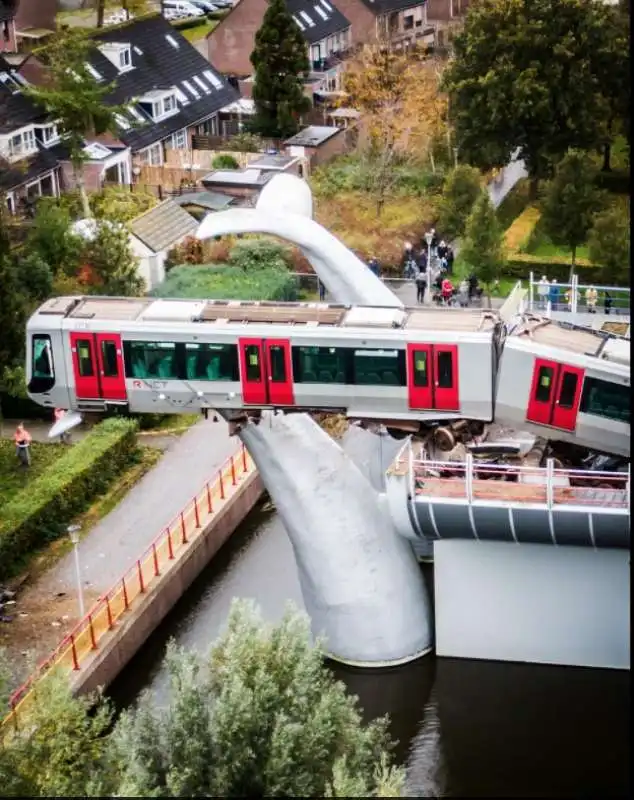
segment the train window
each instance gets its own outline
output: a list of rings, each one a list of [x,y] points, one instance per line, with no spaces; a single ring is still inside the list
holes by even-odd
[[[293,366],[293,380],[297,383],[310,383],[345,384],[350,382],[349,377],[349,350],[345,348],[312,346],[297,346],[292,348]]]
[[[429,387],[428,362],[428,352],[425,350],[414,350],[412,353],[413,377],[413,385],[416,387]]]
[[[629,387],[598,379],[586,377],[584,384],[580,407],[581,412],[608,418],[630,424],[630,408],[631,392]]]
[[[119,373],[117,354],[117,347],[115,342],[111,341],[101,341],[101,357],[104,377],[118,377]]]
[[[87,339],[78,339],[76,342],[76,350],[79,375],[82,377],[94,377],[94,368],[92,354],[91,341]]]
[[[260,359],[260,347],[257,345],[245,345],[244,349],[246,365],[246,380],[249,382],[260,382],[262,378]]]
[[[559,397],[559,406],[564,409],[569,409],[573,408],[579,379],[577,374],[565,371],[563,377]]]
[[[271,381],[275,383],[286,383],[287,379],[286,373],[285,354],[284,348],[278,345],[269,345],[269,357],[271,373]]]
[[[550,401],[554,372],[554,368],[543,366],[539,369],[537,387],[535,393],[535,401],[546,403]]]
[[[239,373],[237,348],[234,344],[185,343],[185,359],[186,377],[190,380],[229,381],[239,381]]]
[[[49,335],[39,334],[33,335],[32,354],[32,374],[33,378],[49,379],[54,377],[53,365],[51,347],[51,341]]]
[[[375,350],[354,350],[354,383],[358,385],[382,385],[405,386],[405,350],[385,350],[377,349]]]
[[[126,344],[126,368],[128,377],[147,379],[179,379],[176,356],[176,344],[168,342],[131,341]]]
[[[437,384],[438,388],[449,389],[453,387],[453,353],[448,351],[442,351],[437,353]]]

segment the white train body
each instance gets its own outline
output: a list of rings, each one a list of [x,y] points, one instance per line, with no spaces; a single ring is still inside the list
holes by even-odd
[[[590,448],[629,456],[629,365],[583,352],[584,347],[607,350],[604,335],[569,330],[541,320],[534,333],[505,335],[504,326],[496,313],[461,309],[402,309],[302,303],[265,303],[229,301],[154,300],[145,298],[62,297],[45,302],[29,320],[27,370],[29,396],[40,405],[86,411],[122,407],[132,412],[191,413],[206,407],[239,413],[251,409],[273,408],[341,411],[350,417],[410,424],[462,419],[506,422],[515,427],[530,428],[549,438],[571,441]],[[573,372],[576,377],[572,408],[563,413],[559,393],[570,394]],[[603,393],[593,405],[588,399],[588,379],[598,380]],[[547,401],[535,381],[540,369],[551,387]],[[617,411],[601,406],[606,396],[604,383],[617,398]],[[628,394],[627,413],[621,407],[623,390]],[[546,334],[547,330],[558,332],[555,340]]]

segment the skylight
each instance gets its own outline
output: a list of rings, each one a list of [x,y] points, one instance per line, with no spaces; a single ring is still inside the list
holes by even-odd
[[[165,34],[165,38],[170,45],[175,49],[179,49],[180,45],[178,41],[172,36],[169,34]]]
[[[326,21],[328,20],[328,16],[325,10],[320,7],[321,6],[315,5],[314,4],[314,9],[319,16],[324,20]]]
[[[304,21],[311,27],[314,27],[315,24],[311,17],[305,12],[304,11],[300,11],[299,13]]]
[[[128,130],[131,126],[129,122],[120,114],[115,114],[115,120],[120,128],[123,130]]]
[[[300,29],[301,31],[305,30],[305,26],[304,25],[297,17],[298,16],[293,15],[293,18],[296,23]]]
[[[180,88],[176,87],[175,89],[175,93],[178,99],[181,104],[186,105],[190,102],[190,100],[187,96]]]
[[[99,81],[103,80],[103,77],[97,70],[93,65],[86,61],[85,66],[88,73],[94,78]]]
[[[193,79],[196,83],[206,94],[210,94],[211,92],[211,88],[198,76],[194,76]]]
[[[143,55],[143,52],[138,46],[134,45],[133,48],[134,52],[138,55]]]
[[[321,5],[325,8],[330,11],[333,11],[333,8],[327,0],[321,0]]]
[[[135,106],[130,105],[128,108],[129,113],[138,121],[143,122],[147,120]]]
[[[201,95],[192,85],[188,80],[183,80],[182,83],[186,90],[191,94],[194,99],[199,99]]]
[[[204,70],[203,74],[215,89],[222,89],[223,85],[222,81],[210,70]]]

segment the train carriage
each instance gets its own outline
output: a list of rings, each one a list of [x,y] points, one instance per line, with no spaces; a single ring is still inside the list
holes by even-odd
[[[29,319],[28,393],[40,405],[86,411],[123,407],[132,412],[169,413],[192,412],[209,406],[239,417],[266,408],[339,411],[353,418],[381,420],[393,428],[462,419],[504,422],[517,428],[530,428],[547,437],[575,442],[592,449],[629,455],[629,364],[608,356],[615,348],[606,337],[596,333],[572,331],[541,318],[505,337],[505,327],[496,312],[458,309],[403,309],[307,303],[171,300],[143,298],[66,297],[49,300]],[[546,380],[553,391],[546,399]],[[627,411],[621,406],[627,393]]]

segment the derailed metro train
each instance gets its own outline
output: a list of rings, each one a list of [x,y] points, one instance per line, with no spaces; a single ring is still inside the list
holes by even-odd
[[[211,407],[236,418],[268,408],[341,412],[354,419],[383,421],[389,427],[463,419],[499,422],[556,441],[570,442],[592,450],[629,457],[630,407],[629,343],[598,332],[563,326],[544,318],[528,315],[510,333],[496,312],[458,309],[403,309],[309,303],[286,303],[93,297],[60,297],[46,301],[30,318],[27,329],[27,374],[29,395],[38,405],[85,411],[125,409],[131,412],[188,413]]]

